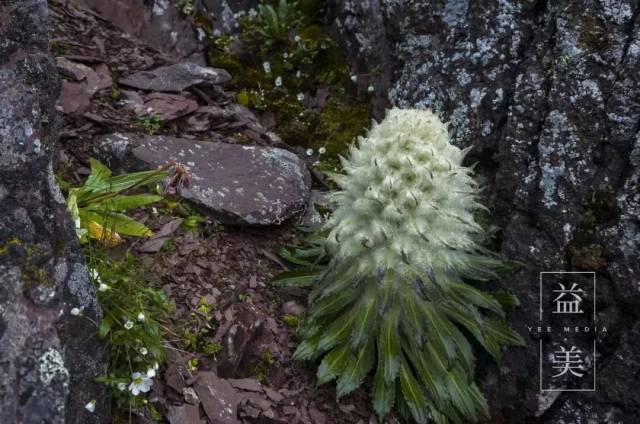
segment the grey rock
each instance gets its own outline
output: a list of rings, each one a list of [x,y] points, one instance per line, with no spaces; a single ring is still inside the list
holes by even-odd
[[[0,137],[0,272],[2,279],[0,291],[0,423],[105,423],[109,421],[109,404],[104,386],[94,382],[95,377],[106,374],[105,347],[96,335],[95,323],[100,320],[101,314],[64,200],[54,179],[51,161],[57,136],[58,122],[54,109],[59,86],[55,62],[48,56],[47,5],[45,0],[24,1],[7,0],[0,3],[2,22],[0,29]],[[81,307],[85,310],[82,318],[70,316],[69,311],[72,307]],[[96,401],[95,413],[90,413],[84,406],[92,400]]]
[[[200,84],[209,85],[224,84],[232,78],[226,70],[201,66],[194,63],[179,63],[177,64],[159,67],[151,71],[141,71],[120,79],[118,83],[128,86],[144,90],[166,92],[180,92],[192,86]]]
[[[234,389],[228,381],[220,378],[215,374],[211,372],[200,372],[196,381],[194,387],[201,401],[204,410],[209,419],[214,423],[239,423],[237,416],[237,411],[239,403],[243,400],[243,396]]]
[[[160,136],[145,136],[129,134],[112,134],[100,138],[96,144],[98,149],[97,155],[113,165],[133,169],[148,169],[157,167],[169,161],[179,162],[185,165],[193,177],[191,186],[182,190],[181,196],[208,209],[223,223],[239,225],[277,225],[304,210],[309,195],[310,175],[301,160],[294,154],[283,149],[208,142]]]
[[[218,328],[214,339],[223,346],[217,357],[217,371],[220,376],[224,378],[229,378],[234,377],[240,368],[242,363],[256,363],[249,360],[258,357],[263,350],[260,349],[261,336],[264,332],[264,315],[257,311],[253,305],[244,304],[239,307],[234,309],[233,321],[228,320],[224,325]]]
[[[392,63],[395,69],[388,94],[390,105],[431,108],[450,123],[453,142],[460,147],[474,146],[467,161],[478,162],[477,173],[487,187],[485,203],[491,208],[493,223],[503,229],[496,247],[504,257],[527,263],[527,267],[503,283],[521,299],[522,307],[510,314],[513,328],[526,335],[526,325],[537,322],[539,271],[566,270],[597,271],[599,323],[609,325],[609,335],[598,344],[598,392],[545,397],[539,396],[537,341],[529,336],[527,349],[508,349],[499,368],[489,361],[478,367],[478,378],[492,410],[492,421],[508,423],[609,422],[632,423],[640,416],[640,401],[634,396],[638,371],[638,339],[628,336],[637,333],[640,305],[640,207],[640,81],[637,76],[640,57],[640,5],[632,1],[505,1],[476,3],[463,0],[436,2],[407,2],[368,0],[359,2],[333,2],[334,24],[359,69],[386,69]],[[589,262],[576,253],[593,246],[601,250],[599,261]],[[628,364],[627,373],[622,372],[623,364]]]
[[[193,62],[204,64],[204,53],[205,33],[196,30],[189,20],[182,17],[176,2],[167,0],[156,0],[152,1],[140,0],[111,0],[107,2],[100,0],[71,0],[72,3],[92,9],[101,15],[106,20],[125,33],[144,42],[169,56],[179,59],[187,59]]]
[[[301,316],[305,313],[306,309],[306,308],[297,302],[292,300],[292,301],[285,302],[282,306],[282,310],[283,314],[288,315]]]
[[[171,405],[168,409],[167,418],[170,424],[199,424],[205,422],[200,419],[199,408],[198,406],[190,405],[184,404],[186,405],[175,406]]]

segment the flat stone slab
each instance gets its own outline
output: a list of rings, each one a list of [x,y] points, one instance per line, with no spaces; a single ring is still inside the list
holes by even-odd
[[[166,92],[180,92],[192,86],[201,84],[210,85],[218,85],[226,83],[231,79],[231,75],[225,70],[215,68],[205,67],[192,63],[179,63],[172,65],[159,67],[151,71],[143,71],[135,73],[118,81],[120,84],[144,90]]]
[[[235,225],[277,225],[305,209],[309,198],[311,178],[306,166],[295,154],[283,149],[191,140],[164,136],[149,136],[133,134],[112,134],[100,137],[96,144],[98,156],[109,162],[114,162],[127,169],[145,169],[154,168],[170,161],[180,162],[186,166],[192,176],[191,187],[181,190],[181,196],[208,209],[223,223]]]

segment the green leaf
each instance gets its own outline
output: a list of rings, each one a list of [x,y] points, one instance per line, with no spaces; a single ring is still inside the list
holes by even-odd
[[[384,375],[384,369],[380,358],[378,358],[378,365],[373,384],[372,399],[374,409],[380,419],[382,419],[389,414],[394,405],[396,392],[394,383],[386,383]]]
[[[456,357],[456,348],[450,336],[452,330],[452,326],[449,321],[443,318],[444,314],[440,310],[438,306],[433,302],[422,302],[421,306],[428,321],[428,327],[430,332],[428,340],[431,345],[446,364]]]
[[[120,234],[143,237],[152,235],[152,231],[143,224],[123,214],[113,212],[93,211],[89,211],[84,209],[80,211],[80,215],[83,225],[93,221],[101,225],[105,228]]]
[[[324,248],[317,248],[305,250],[301,249],[290,249],[286,247],[281,247],[278,252],[278,255],[289,262],[298,265],[309,267],[315,267],[318,265],[316,263],[311,261],[305,258],[317,259],[316,260],[324,254]]]
[[[520,306],[520,302],[517,296],[502,290],[498,290],[493,292],[489,293],[492,297],[498,301],[504,309],[511,308],[515,308]]]
[[[92,202],[98,200],[102,197],[113,195],[129,189],[143,185],[153,184],[161,181],[167,176],[167,172],[160,170],[152,170],[126,174],[118,176],[112,177],[105,181],[95,181],[89,186],[85,185],[78,190],[78,202],[81,207],[86,206]]]
[[[323,384],[332,380],[341,374],[348,364],[353,361],[353,354],[352,354],[348,344],[343,344],[342,346],[334,349],[324,357],[317,371],[317,379],[319,385]]]
[[[311,317],[320,318],[329,315],[335,314],[341,311],[356,300],[360,291],[351,288],[347,288],[336,294],[330,297],[324,298],[311,306],[309,313]]]
[[[470,303],[479,307],[490,310],[501,316],[504,316],[504,311],[500,303],[492,296],[464,283],[456,283],[449,285],[450,289],[464,301],[461,303]]]
[[[319,336],[316,336],[309,339],[303,340],[298,346],[292,357],[295,360],[308,360],[312,359],[318,355],[318,344]]]
[[[98,330],[98,335],[102,338],[106,337],[108,333],[109,333],[113,324],[113,321],[108,317],[104,317],[101,321]]]
[[[375,281],[373,287],[368,290],[359,302],[358,310],[354,324],[354,327],[351,339],[351,345],[354,350],[366,343],[374,333],[374,327],[378,319],[377,299],[375,287]]]
[[[403,397],[408,406],[415,421],[420,424],[428,422],[429,415],[428,410],[429,410],[426,398],[418,382],[414,376],[407,362],[403,360],[399,370],[399,379]]]
[[[401,321],[405,334],[409,337],[413,338],[419,346],[422,346],[424,338],[424,329],[425,323],[424,316],[421,310],[421,304],[422,300],[412,290],[403,297],[404,301],[404,306]]]
[[[114,212],[123,211],[136,208],[161,201],[164,197],[150,194],[139,194],[137,195],[117,195],[89,205],[84,209],[96,211],[110,211]]]
[[[523,338],[516,332],[507,326],[507,324],[502,320],[491,318],[485,320],[482,329],[484,335],[497,343],[505,345],[525,346],[526,344]]]
[[[469,392],[469,387],[473,383],[467,375],[458,368],[449,373],[446,380],[448,392],[449,392],[452,402],[464,417],[473,422],[477,422],[477,411],[482,406],[477,404],[477,398],[473,394]]]
[[[379,366],[381,369],[386,383],[392,385],[396,378],[400,364],[400,351],[397,332],[398,326],[398,311],[396,307],[383,316],[383,322],[381,326],[378,343],[378,353],[380,360]]]
[[[413,343],[403,348],[424,387],[424,389],[434,404],[441,410],[445,410],[449,401],[449,397],[444,380],[446,376],[446,370],[438,367],[438,363],[431,360],[431,356],[427,352],[423,352],[417,348]]]
[[[94,158],[90,158],[90,164],[91,172],[89,176],[85,182],[84,187],[90,188],[97,187],[101,183],[106,182],[111,175],[111,170]]]
[[[353,311],[349,311],[341,316],[327,327],[321,336],[318,342],[318,349],[320,352],[324,352],[339,343],[345,342],[348,338],[356,315]]]
[[[337,383],[337,397],[338,399],[358,388],[362,383],[369,372],[372,369],[375,362],[375,342],[372,340],[359,350],[358,355],[349,362],[345,370],[342,374]]]
[[[277,275],[272,279],[272,283],[277,286],[300,287],[307,287],[313,285],[318,276],[318,270],[313,268],[302,268],[294,270],[285,271]]]

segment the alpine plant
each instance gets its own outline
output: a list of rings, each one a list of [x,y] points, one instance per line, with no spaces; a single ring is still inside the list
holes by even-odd
[[[523,345],[523,339],[506,325],[504,307],[517,305],[517,299],[502,292],[488,293],[476,288],[471,282],[494,279],[501,263],[496,256],[481,247],[486,232],[474,219],[474,214],[484,208],[478,201],[480,188],[472,177],[472,169],[461,164],[467,152],[449,143],[447,128],[432,111],[392,109],[380,124],[375,124],[366,137],[350,148],[348,159],[341,158],[345,174],[332,176],[340,189],[331,196],[337,208],[325,225],[325,248],[331,259],[315,279],[308,313],[300,328],[301,342],[294,355],[294,359],[307,360],[323,357],[316,375],[319,385],[337,379],[337,398],[341,397],[358,388],[369,374],[373,373],[372,390],[373,408],[382,419],[394,408],[420,423],[475,422],[488,416],[488,404],[474,381],[473,339],[498,361],[503,345]]]

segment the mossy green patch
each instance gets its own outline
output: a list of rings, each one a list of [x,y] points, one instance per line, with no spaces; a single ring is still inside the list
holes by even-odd
[[[208,57],[210,65],[227,69],[232,75],[230,86],[237,91],[235,101],[271,118],[275,125],[275,130],[287,144],[315,149],[325,147],[329,158],[342,154],[355,137],[364,133],[370,124],[371,114],[369,98],[355,95],[356,88],[350,77],[350,69],[343,50],[329,35],[319,20],[323,2],[309,0],[300,2],[281,1],[277,3],[263,2],[256,10],[239,17],[239,35],[213,37]]]

